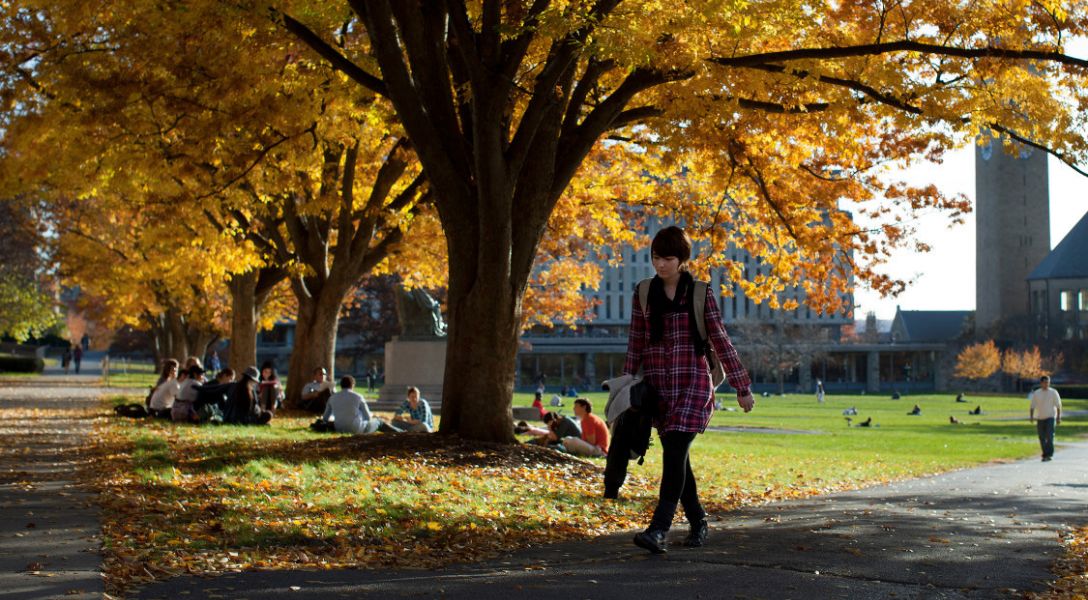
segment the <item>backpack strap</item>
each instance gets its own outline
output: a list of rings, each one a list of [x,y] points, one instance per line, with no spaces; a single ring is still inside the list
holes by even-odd
[[[697,330],[702,342],[705,343],[706,353],[711,374],[712,389],[716,390],[726,379],[724,367],[708,339],[705,317],[705,306],[709,286],[708,282],[695,280],[693,288],[693,305],[696,322]]]
[[[695,320],[700,340],[704,342],[707,340],[707,334],[705,320],[705,303],[709,285],[707,282],[696,280],[693,287],[693,303]]]
[[[637,285],[637,290],[640,307],[644,315],[647,314],[649,291],[652,278],[648,278],[640,281]]]

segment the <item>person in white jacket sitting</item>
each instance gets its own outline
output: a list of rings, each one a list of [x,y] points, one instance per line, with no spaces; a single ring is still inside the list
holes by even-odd
[[[355,379],[349,375],[345,375],[340,380],[341,391],[332,394],[328,399],[322,419],[333,423],[334,427],[337,432],[360,434],[370,434],[380,431],[391,433],[398,433],[402,430],[391,426],[378,417],[372,416],[365,398],[360,394],[354,391]]]
[[[362,395],[354,391],[355,380],[351,375],[345,375],[340,380],[341,390],[331,395],[328,400],[323,416],[324,420],[333,422],[337,432],[361,434],[368,434],[376,432],[381,424],[380,420],[372,417],[367,402]]]

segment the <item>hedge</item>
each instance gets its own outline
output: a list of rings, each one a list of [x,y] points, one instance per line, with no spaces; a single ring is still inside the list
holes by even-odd
[[[1055,387],[1059,392],[1062,398],[1081,399],[1088,399],[1088,384],[1069,384],[1065,385],[1055,384]]]
[[[44,368],[44,364],[43,360],[34,356],[24,356],[6,355],[0,354],[0,372],[18,372],[23,373],[42,372]]]

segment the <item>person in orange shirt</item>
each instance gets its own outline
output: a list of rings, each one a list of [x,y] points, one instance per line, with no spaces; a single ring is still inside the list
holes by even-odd
[[[585,398],[579,398],[574,401],[574,414],[579,418],[582,431],[582,438],[570,437],[563,438],[562,443],[568,453],[585,456],[600,457],[606,456],[608,451],[610,438],[607,426],[603,420],[592,412],[592,406],[589,400]]]

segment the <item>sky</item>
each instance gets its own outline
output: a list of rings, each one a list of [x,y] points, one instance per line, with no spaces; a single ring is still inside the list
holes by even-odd
[[[893,319],[897,305],[906,310],[975,310],[975,214],[970,212],[966,217],[964,224],[950,227],[948,218],[939,214],[924,215],[918,220],[916,238],[932,246],[931,252],[919,254],[910,249],[900,249],[882,269],[896,278],[914,281],[899,297],[882,298],[870,290],[859,287],[855,292],[855,318],[862,320],[869,311],[875,312],[878,319]],[[1088,178],[1077,173],[1053,157],[1049,157],[1049,179],[1051,247],[1056,246],[1088,210]],[[933,183],[946,194],[962,193],[974,203],[974,148],[966,147],[946,154],[942,164],[923,162],[901,172],[897,175],[914,184]],[[1088,39],[1071,40],[1066,49],[1068,55],[1088,58]]]
[[[929,253],[917,253],[910,249],[899,250],[885,267],[885,271],[901,279],[914,280],[902,294],[895,298],[883,298],[870,290],[860,288],[855,291],[855,317],[862,320],[869,311],[874,311],[879,319],[893,319],[897,305],[905,310],[973,310],[975,306],[975,214],[969,213],[963,224],[950,226],[948,217],[941,214],[927,214],[918,219],[916,237],[932,246]],[[1049,162],[1050,222],[1052,248],[1057,245],[1088,210],[1088,179],[1051,156]],[[916,184],[930,182],[947,194],[962,193],[974,202],[975,187],[974,168],[975,156],[972,146],[946,154],[943,164],[922,163],[899,173],[906,180]]]

